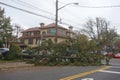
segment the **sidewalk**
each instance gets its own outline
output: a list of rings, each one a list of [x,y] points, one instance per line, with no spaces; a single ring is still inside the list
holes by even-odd
[[[3,70],[13,69],[17,68],[30,67],[35,66],[32,64],[27,64],[24,62],[6,62],[4,63],[0,63],[0,71]]]

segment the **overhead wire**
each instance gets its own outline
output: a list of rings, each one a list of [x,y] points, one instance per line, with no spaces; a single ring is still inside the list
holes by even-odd
[[[115,5],[103,6],[82,6],[78,5],[75,7],[87,8],[113,8],[120,7],[120,5]],[[59,1],[60,3],[65,4],[67,3],[64,3]],[[74,5],[69,5],[72,6],[76,6]]]
[[[47,13],[51,15],[54,15],[55,18],[55,15],[54,14],[47,11],[41,9],[28,3],[21,0],[10,0],[16,2],[21,5],[28,7],[30,7],[37,10]],[[61,18],[68,21],[73,22],[73,21],[63,18]],[[18,3],[18,1],[19,1],[19,2]],[[74,23],[75,23],[75,22],[74,21]]]
[[[46,13],[51,15],[55,15],[54,14],[44,10],[37,7],[29,3],[25,2],[21,0],[10,0],[13,1],[21,5],[26,6],[26,7],[35,9]]]
[[[87,8],[113,8],[120,7],[120,5],[114,5],[112,6],[77,6],[75,7]],[[72,6],[73,6],[73,5],[72,4]]]
[[[35,15],[41,17],[54,21],[56,21],[54,19],[41,15],[27,10],[13,6],[2,2],[0,2],[0,4],[13,8],[21,11],[24,12]],[[65,25],[69,25],[69,24],[64,22],[58,21],[59,22]]]
[[[71,4],[70,6],[78,7],[83,8],[115,8],[120,7],[120,5],[116,5],[104,6],[84,6],[76,5],[78,6],[74,5]],[[60,1],[58,2],[65,5],[66,3]],[[71,14],[71,13],[70,12],[70,14]]]
[[[39,16],[50,20],[55,21],[54,19],[23,9],[2,2],[0,2],[0,4],[25,12],[38,16]],[[113,6],[98,6],[98,7],[93,7],[93,6],[78,6],[78,5],[76,7],[82,7],[82,8],[113,8],[113,7],[120,7],[120,5],[113,5]],[[22,1],[23,1],[19,0],[20,2],[25,4],[37,9],[43,12],[45,12],[49,14],[52,14],[48,12],[38,8],[39,8],[32,5],[30,4]],[[61,22],[62,23],[67,25],[69,25],[68,23]],[[59,2],[65,4],[67,3]],[[70,6],[75,6],[75,5],[70,5]],[[60,21],[59,21],[60,22]]]
[[[61,18],[65,20],[65,21],[69,21],[75,24],[75,25],[79,25],[80,26],[82,24],[75,22],[77,21],[72,21],[71,19]],[[70,14],[67,14],[76,19],[78,19],[78,17],[75,17],[71,12],[67,12],[67,10],[64,11]],[[60,3],[62,3],[61,1]]]
[[[38,16],[51,20],[55,20],[54,19],[41,15],[34,12],[29,11],[24,9],[13,6],[2,2],[0,2],[0,4],[13,8],[24,12]]]
[[[17,0],[10,0],[16,2],[21,5],[23,6],[30,7],[34,9],[40,10],[41,11],[55,16],[55,15],[51,13],[41,9],[30,4],[22,1],[20,0],[15,1]],[[60,23],[61,25],[61,23],[67,25],[71,25],[69,24],[61,21],[57,21]],[[78,24],[77,22],[77,24],[74,22],[70,20],[63,18],[63,19],[71,22],[76,24],[77,26]],[[19,1],[19,2],[18,3],[18,1]],[[20,2],[22,3],[19,3]]]

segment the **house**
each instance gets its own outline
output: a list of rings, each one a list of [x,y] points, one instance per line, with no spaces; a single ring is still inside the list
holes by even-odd
[[[38,47],[36,46],[41,45],[41,43],[47,40],[51,39],[53,43],[57,42],[57,43],[64,41],[68,39],[68,37],[72,37],[74,34],[72,30],[72,27],[69,27],[69,29],[65,28],[62,26],[58,25],[57,28],[57,30],[55,24],[56,23],[53,23],[46,25],[44,23],[40,23],[40,26],[39,27],[35,27],[27,29],[22,32],[22,36],[20,38],[21,42],[29,46],[30,47]],[[57,41],[56,40],[57,37]]]

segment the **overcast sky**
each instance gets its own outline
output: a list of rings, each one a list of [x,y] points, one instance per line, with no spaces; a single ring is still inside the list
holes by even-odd
[[[79,3],[79,5],[78,6],[73,5],[69,5],[60,10],[59,11],[59,19],[61,19],[63,23],[64,22],[70,25],[71,25],[76,29],[82,28],[82,24],[84,24],[86,20],[90,17],[90,18],[101,17],[106,19],[106,20],[111,22],[111,26],[115,26],[116,30],[120,33],[120,6],[116,7],[102,8],[91,8],[92,7],[109,6],[120,5],[120,0],[59,0],[59,8],[65,5],[65,4],[72,3]],[[54,19],[55,19],[55,1],[57,0],[0,0],[0,2],[2,2],[16,7],[30,11],[46,17],[51,18],[49,19],[42,17],[31,14],[17,10],[13,8],[0,4],[1,7],[4,8],[5,8],[6,16],[10,16],[13,24],[14,23],[19,24],[21,26],[25,29],[33,27],[35,27],[39,26],[39,23],[44,22],[42,23],[49,24],[55,22]],[[88,6],[89,8],[81,7],[79,6]],[[52,18],[53,20],[51,20]]]

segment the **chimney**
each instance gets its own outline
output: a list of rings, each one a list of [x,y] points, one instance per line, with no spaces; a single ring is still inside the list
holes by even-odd
[[[72,31],[73,29],[73,27],[71,26],[69,26],[69,31]]]
[[[44,23],[40,23],[40,27],[44,27]]]

